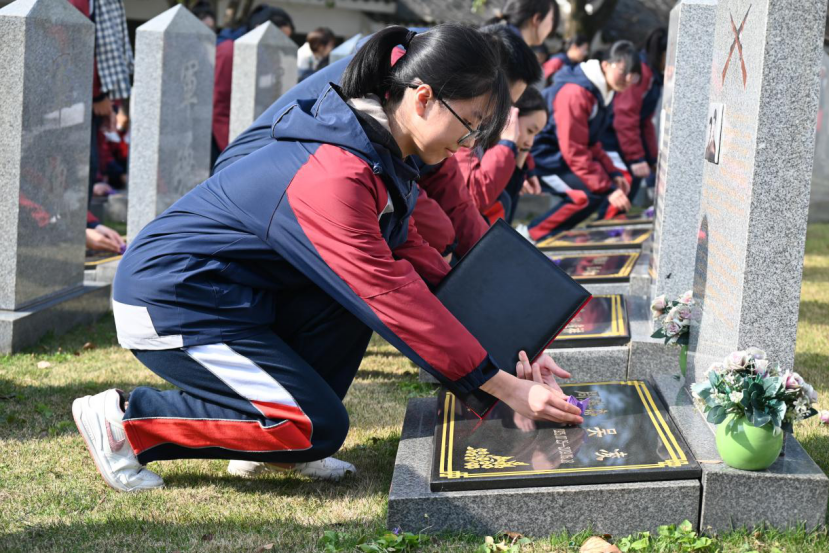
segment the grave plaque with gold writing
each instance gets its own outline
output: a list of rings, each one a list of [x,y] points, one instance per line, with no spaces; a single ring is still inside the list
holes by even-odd
[[[592,283],[604,283],[629,282],[631,272],[640,255],[639,253],[624,253],[620,254],[572,255],[559,255],[549,254],[550,258],[563,270],[575,280],[583,284]]]
[[[562,385],[563,392],[581,399],[589,399],[582,426],[569,427],[554,423],[535,421],[520,416],[503,403],[498,404],[483,421],[456,400],[452,393],[445,390],[440,393],[435,431],[431,491],[443,491],[650,481],[700,478],[699,466],[650,385],[641,380]]]
[[[593,296],[586,306],[575,316],[565,328],[548,347],[556,349],[582,347],[600,347],[624,345],[630,341],[629,321],[624,296],[617,294]]]
[[[543,250],[616,249],[622,248],[641,249],[642,245],[652,233],[652,229],[639,227],[611,227],[609,228],[593,228],[568,230],[537,243],[538,247]]]

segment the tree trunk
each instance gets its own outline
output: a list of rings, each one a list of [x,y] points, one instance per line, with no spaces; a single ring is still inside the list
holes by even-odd
[[[599,8],[588,15],[586,8],[588,4],[594,5],[595,1],[591,2],[587,0],[569,0],[571,8],[570,15],[566,25],[565,32],[565,37],[571,37],[577,34],[581,34],[586,36],[590,39],[603,28],[613,14],[618,0],[603,0]]]

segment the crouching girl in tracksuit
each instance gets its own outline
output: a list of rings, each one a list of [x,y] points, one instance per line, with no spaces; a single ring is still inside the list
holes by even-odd
[[[239,459],[236,472],[248,474],[279,467],[335,480],[354,468],[330,458],[344,442],[350,422],[342,403],[374,331],[461,396],[480,390],[497,397],[525,416],[580,424],[582,420],[555,385],[553,375],[569,377],[546,356],[532,369],[523,354],[519,379],[499,369],[477,341],[429,291],[450,271],[442,256],[420,238],[410,216],[416,200],[415,170],[407,156],[416,155],[429,164],[438,163],[464,144],[492,145],[505,123],[510,101],[507,82],[487,41],[474,29],[446,24],[419,35],[397,26],[378,32],[349,63],[340,88],[332,84],[315,100],[301,100],[285,109],[273,127],[274,142],[224,169],[194,189],[141,231],[120,264],[114,287],[114,310],[119,342],[155,373],[179,388],[173,392],[140,387],[127,396],[114,389],[75,400],[72,414],[106,483],[119,490],[132,491],[162,487],[161,477],[142,466],[152,461],[188,458]],[[401,43],[408,51],[392,68],[390,51]]]

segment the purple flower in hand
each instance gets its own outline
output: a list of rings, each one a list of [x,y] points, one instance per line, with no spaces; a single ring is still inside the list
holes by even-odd
[[[589,399],[579,400],[572,396],[569,396],[567,402],[572,405],[578,407],[582,416],[583,416],[586,409],[589,405]]]
[[[653,218],[655,214],[655,209],[652,205],[644,212],[644,216],[647,218]]]
[[[127,248],[127,246],[126,244],[122,244],[120,247],[120,253],[122,256],[125,252]]]

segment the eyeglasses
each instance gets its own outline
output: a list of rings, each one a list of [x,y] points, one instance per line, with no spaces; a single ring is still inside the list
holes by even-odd
[[[452,109],[450,105],[436,94],[435,97],[442,105],[446,107],[455,118],[467,129],[468,133],[461,137],[457,142],[460,146],[471,139],[473,144],[480,137],[482,133],[481,129],[473,129],[469,123]],[[421,85],[409,84],[408,87],[416,90]]]

